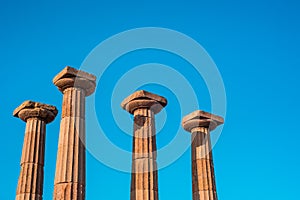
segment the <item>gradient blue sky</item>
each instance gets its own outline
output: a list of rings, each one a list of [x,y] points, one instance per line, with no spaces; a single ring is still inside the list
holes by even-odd
[[[55,105],[61,110],[62,95],[52,83],[52,79],[64,66],[69,65],[78,68],[91,50],[108,37],[128,29],[152,26],[173,29],[192,37],[204,47],[216,63],[223,78],[227,96],[227,116],[221,137],[213,150],[214,154],[217,188],[219,199],[226,200],[270,199],[274,200],[291,199],[298,199],[298,192],[300,184],[299,127],[300,97],[299,92],[300,59],[299,55],[300,37],[299,2],[294,0],[252,1],[215,0],[209,1],[109,1],[105,2],[93,1],[1,1],[0,12],[0,53],[2,75],[1,80],[2,91],[1,96],[0,128],[2,132],[0,166],[0,200],[14,199],[20,169],[19,165],[24,134],[25,123],[18,119],[12,117],[12,111],[25,100],[30,99]],[[105,166],[87,152],[87,199],[129,199],[130,174],[117,171]],[[175,163],[159,171],[159,189],[160,199],[191,199],[191,179],[190,150],[187,150]],[[52,199],[60,113],[56,120],[47,126],[45,175],[44,188],[44,200]],[[168,89],[154,85],[149,85],[145,88],[166,96],[170,102],[166,127],[158,137],[158,146],[164,146],[173,136],[172,127],[178,128],[181,116],[174,110],[178,105],[175,96]],[[113,69],[126,65],[128,69],[136,64],[151,62],[166,63],[170,65],[180,63],[177,57],[159,51],[146,51],[122,57],[114,63]],[[107,136],[117,145],[127,150],[131,148],[130,136],[125,136],[113,128],[110,132],[108,128]],[[100,102],[95,105],[100,117],[111,112],[101,108],[101,94],[106,93],[98,87],[95,98]],[[110,88],[115,75],[108,71],[102,82],[101,88]],[[203,109],[209,110],[209,103],[205,86],[200,84],[199,90],[204,92],[198,95],[203,98]],[[115,127],[114,122],[103,119],[106,127]],[[193,72],[187,72],[184,77],[193,79]]]

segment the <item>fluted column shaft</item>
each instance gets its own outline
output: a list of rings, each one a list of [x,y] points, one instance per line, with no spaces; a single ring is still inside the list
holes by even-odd
[[[45,122],[36,118],[32,118],[28,120],[27,119],[25,135],[22,153],[21,162],[21,170],[18,182],[16,200],[41,200],[43,193],[43,187],[44,165],[44,161],[45,139]]]
[[[77,70],[71,67],[67,66],[58,74],[54,77],[53,82],[63,94],[62,117],[60,125],[60,132],[59,137],[57,157],[53,199],[56,200],[85,200],[86,175],[86,163],[85,140],[85,98],[94,92],[96,84],[96,77],[83,71]]]
[[[216,185],[215,181],[214,166],[213,161],[211,144],[210,137],[210,131],[215,129],[218,126],[224,123],[224,119],[221,117],[201,110],[197,110],[184,117],[182,121],[182,125],[184,129],[192,134],[192,144],[191,149],[192,159],[192,192],[193,200],[217,200]]]
[[[134,115],[134,134],[133,139],[132,162],[131,191],[131,200],[158,200],[158,177],[156,157],[156,141],[155,118],[155,114],[159,113],[163,107],[167,106],[167,101],[164,97],[142,90],[135,92],[123,100],[121,104],[122,108]]]
[[[131,188],[131,200],[158,200],[158,176],[157,172],[156,151],[155,121],[155,117],[154,112],[146,108],[141,108],[134,111],[134,129],[133,146],[132,165]]]
[[[85,177],[85,159],[86,161],[85,147],[85,93],[82,89],[78,88],[71,87],[64,90],[62,114],[60,129],[60,133],[58,147],[57,161],[55,178],[54,193],[54,199],[65,200],[81,200],[85,199],[85,186],[86,182]]]
[[[43,192],[44,166],[45,140],[46,128],[46,124],[54,120],[54,119],[57,114],[57,109],[53,106],[48,105],[34,102],[30,101],[26,101],[17,108],[16,108],[13,115],[21,119],[26,122],[26,126],[23,146],[21,160],[21,168],[20,175],[18,181],[16,196],[16,200],[42,200]]]
[[[216,186],[215,182],[213,161],[211,149],[211,144],[209,132],[209,129],[205,127],[198,127],[191,130],[192,134],[192,149],[191,147],[192,155],[192,176],[193,196],[193,200],[217,200]]]

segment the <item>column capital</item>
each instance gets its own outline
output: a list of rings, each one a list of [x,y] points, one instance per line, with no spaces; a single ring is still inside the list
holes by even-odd
[[[96,77],[93,75],[83,71],[67,66],[53,78],[53,82],[62,93],[66,89],[72,87],[83,89],[85,92],[85,96],[89,96],[90,95],[94,92],[96,84]]]
[[[199,127],[204,127],[210,129],[208,130],[213,130],[218,126],[224,123],[224,119],[221,117],[204,111],[198,110],[195,111],[183,117],[182,121],[182,125],[183,127],[186,131],[191,132],[192,130],[193,129]]]
[[[121,104],[121,107],[125,110],[132,114],[133,114],[135,110],[142,108],[146,108],[153,111],[155,114],[161,111],[161,109],[167,105],[167,100],[163,97],[149,92],[142,90],[140,90],[135,92],[126,98],[125,98]]]
[[[28,118],[38,118],[48,123],[52,122],[55,118],[58,112],[57,108],[54,106],[37,102],[29,101],[25,101],[18,107],[14,110],[13,115],[15,117],[17,117],[21,119],[26,122]]]

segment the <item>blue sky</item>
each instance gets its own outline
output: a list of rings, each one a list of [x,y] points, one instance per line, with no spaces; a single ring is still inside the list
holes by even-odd
[[[0,52],[2,75],[1,81],[2,89],[1,97],[0,128],[2,132],[0,165],[0,199],[14,199],[20,169],[19,165],[24,135],[25,122],[12,117],[12,111],[25,100],[29,99],[55,105],[61,111],[62,95],[52,83],[52,78],[67,65],[79,68],[87,56],[99,43],[116,34],[129,29],[144,27],[161,27],[176,30],[192,38],[204,47],[216,64],[223,79],[227,97],[227,113],[222,133],[213,150],[218,194],[219,198],[225,200],[270,199],[274,200],[289,199],[297,199],[300,175],[299,168],[300,161],[299,146],[298,114],[300,110],[299,79],[300,65],[299,48],[300,44],[299,3],[291,0],[253,1],[159,1],[62,1],[15,1],[1,1],[0,12]],[[99,82],[95,95],[95,108],[98,119],[103,123],[105,135],[117,146],[127,151],[131,150],[131,136],[123,132],[113,120],[109,106],[113,86],[121,75],[137,65],[156,62],[171,66],[182,73],[194,85],[201,108],[209,111],[211,104],[206,86],[201,77],[195,76],[188,63],[171,53],[149,49],[133,52],[121,57],[111,64]],[[130,174],[118,171],[106,166],[88,151],[87,156],[87,199],[129,199]],[[159,171],[159,189],[160,199],[191,199],[191,181],[190,148],[175,162]],[[189,139],[189,135],[180,128],[181,116],[185,114],[178,111],[181,101],[176,99],[177,94],[168,88],[153,83],[140,87],[168,97],[169,105],[158,117],[158,127],[163,127],[157,136],[158,148],[168,144],[176,134],[182,134],[183,140]],[[44,200],[52,199],[54,177],[60,117],[60,113],[55,121],[47,126],[44,192]],[[130,119],[117,102],[111,108]],[[126,123],[123,128],[130,129],[131,124]],[[165,120],[165,126],[159,123]],[[167,75],[157,72],[159,76]]]

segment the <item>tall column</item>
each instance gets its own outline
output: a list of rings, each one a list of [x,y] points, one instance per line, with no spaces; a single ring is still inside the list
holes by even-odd
[[[183,118],[182,123],[183,128],[187,131],[192,133],[192,145],[191,149],[192,153],[192,180],[193,200],[217,200],[216,186],[215,181],[214,169],[210,137],[210,131],[215,129],[216,127],[224,122],[223,118],[203,111],[198,110],[188,115]]]
[[[16,200],[42,200],[43,190],[44,168],[45,137],[46,131],[46,124],[54,120],[58,112],[56,107],[50,105],[38,103],[30,101],[26,101],[13,111],[13,115],[21,119],[26,123],[26,127],[23,147],[21,161],[21,170],[18,182]]]
[[[85,200],[85,192],[86,178],[85,169],[86,165],[85,160],[86,160],[85,143],[85,97],[90,95],[94,92],[96,83],[96,77],[83,71],[80,71],[70,67],[65,67],[53,80],[53,82],[63,94],[62,117],[60,125],[60,131],[57,157],[53,199],[58,200]]]
[[[134,93],[128,97],[123,101],[121,105],[123,109],[134,115],[134,130],[133,145],[132,164],[131,187],[131,191],[130,200],[158,200],[158,178],[156,156],[156,141],[155,120],[155,116],[161,109],[167,105],[167,100],[163,97],[142,90]]]

